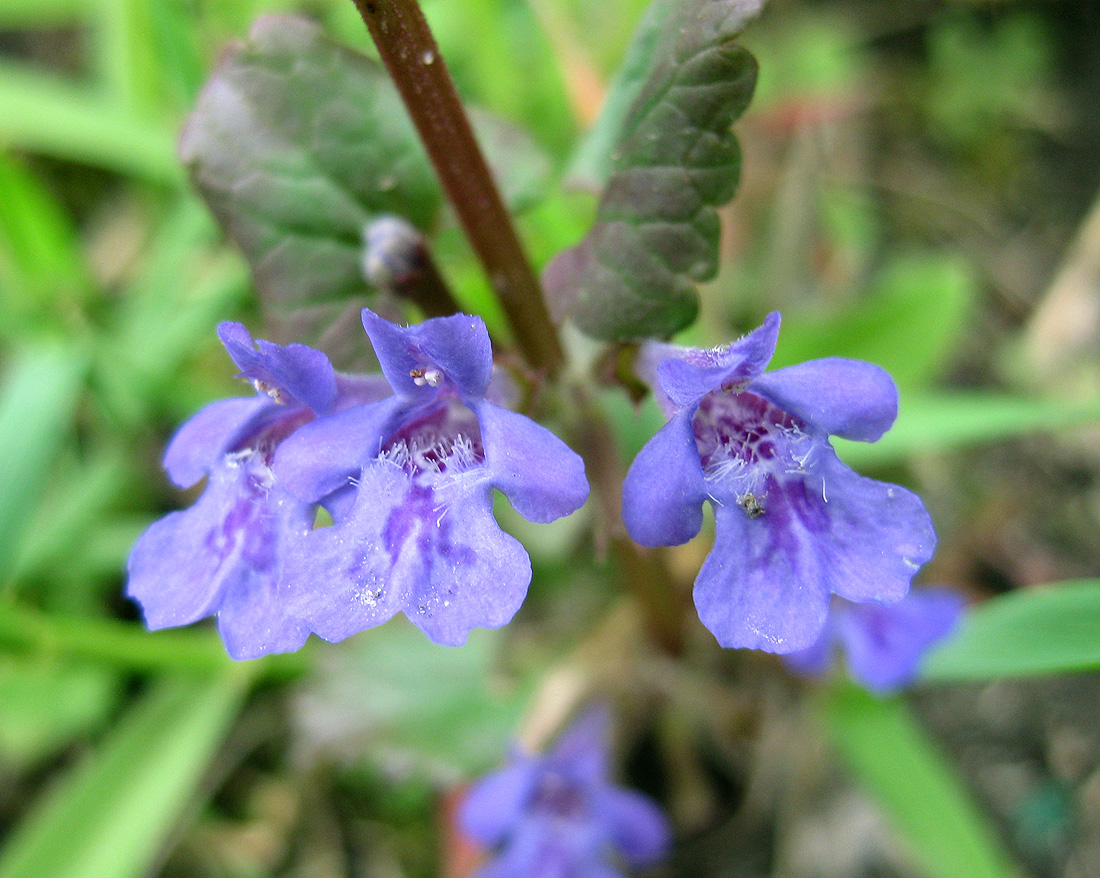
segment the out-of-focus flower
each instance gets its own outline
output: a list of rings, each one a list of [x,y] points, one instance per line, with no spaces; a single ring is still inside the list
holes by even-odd
[[[164,465],[173,483],[185,489],[208,477],[206,489],[192,508],[170,514],[151,525],[136,543],[129,558],[127,594],[140,603],[149,629],[185,625],[214,614],[229,654],[237,659],[299,649],[310,632],[305,624],[288,614],[277,592],[286,545],[291,539],[304,536],[313,525],[314,508],[284,491],[270,466],[278,444],[299,426],[335,409],[339,394],[338,380],[326,355],[299,343],[283,346],[261,340],[256,343],[242,324],[226,322],[219,326],[219,336],[236,365],[257,390],[255,397],[222,400],[206,406],[180,428],[166,450]]]
[[[906,594],[913,574],[932,556],[936,540],[930,517],[918,497],[905,489],[859,476],[837,459],[828,436],[874,442],[893,424],[897,409],[897,390],[885,370],[866,362],[830,357],[764,373],[777,341],[779,315],[775,312],[754,332],[723,349],[698,350],[651,342],[641,350],[639,373],[652,386],[669,420],[634,460],[624,484],[623,518],[633,540],[648,546],[684,544],[701,530],[703,501],[710,500],[715,509],[715,542],[696,579],[694,597],[701,620],[724,647],[756,648],[784,654],[807,647],[817,639],[824,625],[831,593],[855,601],[895,602]]]
[[[488,332],[480,318],[458,314],[404,329],[364,309],[363,323],[394,397],[353,407],[303,426],[278,448],[274,471],[304,503],[328,499],[336,524],[313,531],[288,554],[286,608],[322,637],[335,642],[403,612],[437,644],[460,645],[474,626],[497,627],[508,622],[522,603],[531,577],[530,560],[520,543],[500,529],[492,514],[493,488],[500,490],[523,517],[536,522],[548,522],[577,510],[586,500],[588,488],[581,459],[547,429],[486,399],[493,368]]]
[[[509,765],[473,784],[462,806],[459,817],[466,832],[481,845],[500,850],[477,874],[476,878],[614,878],[620,874],[614,863],[618,859],[630,867],[643,867],[655,864],[664,856],[669,844],[669,828],[661,811],[649,797],[612,784],[608,776],[607,716],[603,710],[587,712],[562,735],[554,747],[544,756],[515,753]]]
[[[824,629],[817,642],[806,649],[783,656],[786,664],[798,673],[813,676],[823,675],[832,664],[837,648],[844,652],[851,677],[875,694],[887,694],[905,687],[916,679],[921,660],[931,647],[948,637],[955,629],[963,614],[966,601],[957,593],[945,588],[929,588],[912,592],[896,603],[887,605],[873,602],[855,604],[838,598],[834,600]]]

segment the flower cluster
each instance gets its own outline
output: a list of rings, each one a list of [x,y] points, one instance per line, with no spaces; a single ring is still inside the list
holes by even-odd
[[[931,588],[912,592],[896,603],[887,605],[874,602],[856,604],[834,598],[826,624],[819,639],[807,649],[783,656],[785,662],[793,671],[810,676],[822,676],[832,665],[835,653],[839,648],[846,655],[848,670],[853,678],[872,693],[887,694],[905,687],[916,678],[921,661],[930,648],[945,639],[954,631],[962,616],[965,602],[959,594],[948,589]]]
[[[492,355],[486,328],[480,318],[457,315],[402,329],[365,309],[362,317],[385,377],[337,375],[325,355],[302,345],[256,344],[240,324],[224,323],[218,331],[231,357],[257,390],[256,397],[219,401],[204,408],[181,428],[166,451],[165,467],[176,485],[188,487],[207,477],[206,489],[193,507],[155,522],[137,542],[129,560],[128,594],[141,604],[149,628],[183,625],[214,614],[229,652],[235,659],[298,649],[312,631],[333,642],[404,612],[437,643],[461,644],[472,627],[505,625],[520,606],[531,578],[530,562],[521,545],[499,529],[492,515],[492,490],[501,490],[521,515],[545,523],[580,508],[589,493],[582,460],[544,427],[491,401]],[[324,506],[335,522],[332,527],[313,528],[318,506]]]
[[[226,349],[258,394],[210,404],[181,428],[165,454],[167,472],[181,488],[208,479],[198,503],[157,522],[138,540],[130,559],[128,593],[142,605],[149,628],[181,625],[215,614],[230,654],[239,659],[299,648],[311,632],[335,642],[403,612],[437,644],[461,645],[472,628],[503,626],[520,607],[532,574],[522,545],[499,528],[492,514],[493,489],[503,493],[522,517],[547,523],[582,506],[589,491],[581,459],[546,428],[503,406],[486,328],[479,318],[458,314],[402,328],[364,309],[363,323],[380,365],[381,376],[340,376],[322,353],[304,346],[254,342],[242,325],[227,322],[218,329]],[[642,346],[639,370],[670,418],[633,461],[623,487],[623,519],[632,538],[648,546],[681,544],[699,533],[705,500],[715,507],[715,543],[694,584],[699,617],[723,645],[792,653],[819,641],[832,594],[854,602],[895,603],[906,594],[912,576],[932,554],[936,537],[923,503],[906,489],[861,477],[837,460],[829,436],[875,442],[896,418],[897,390],[884,370],[867,363],[833,357],[764,373],[776,343],[780,317],[773,313],[759,329],[722,350],[695,350],[656,342]],[[314,527],[321,506],[331,515],[333,526]]]
[[[642,350],[640,373],[650,384],[670,420],[640,452],[628,472],[623,489],[623,518],[631,538],[647,546],[684,544],[702,528],[702,504],[709,499],[715,510],[715,542],[695,581],[694,598],[701,620],[724,647],[744,647],[786,653],[809,647],[822,632],[831,593],[855,602],[894,602],[905,596],[914,573],[931,557],[936,541],[930,518],[919,498],[903,488],[859,476],[837,459],[828,436],[875,442],[893,424],[897,409],[897,390],[886,372],[872,364],[841,358],[823,359],[764,373],[777,341],[779,314],[772,314],[761,327],[735,343],[719,350],[698,350],[651,342]]]
[[[515,753],[509,765],[477,782],[470,790],[459,813],[464,830],[481,845],[498,850],[497,856],[479,871],[475,878],[581,878],[587,876],[614,878],[620,873],[608,863],[618,858],[631,867],[646,867],[661,859],[669,846],[669,830],[666,820],[654,802],[639,793],[613,785],[608,779],[607,750],[607,716],[602,710],[594,710],[582,715],[544,756]]]

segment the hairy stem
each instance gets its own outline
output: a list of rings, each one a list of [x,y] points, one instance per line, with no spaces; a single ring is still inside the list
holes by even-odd
[[[356,5],[405,104],[464,229],[497,294],[523,356],[534,367],[554,376],[559,372],[565,358],[534,272],[524,253],[514,227],[474,136],[437,46],[416,0],[354,0]]]

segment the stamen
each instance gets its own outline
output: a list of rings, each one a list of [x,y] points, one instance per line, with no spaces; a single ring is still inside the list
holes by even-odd
[[[424,386],[437,387],[442,383],[443,373],[437,369],[424,369],[417,368],[410,370],[410,376],[413,380],[416,386]]]

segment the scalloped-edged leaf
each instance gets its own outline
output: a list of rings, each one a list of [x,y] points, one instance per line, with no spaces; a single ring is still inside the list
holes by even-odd
[[[359,267],[362,227],[374,214],[399,213],[423,228],[441,203],[428,160],[416,145],[415,136],[398,96],[377,64],[326,39],[317,25],[293,17],[269,16],[256,20],[246,41],[231,46],[205,87],[183,133],[179,152],[195,183],[224,228],[249,259],[259,291],[276,302],[295,303],[336,299],[362,292],[364,285]]]
[[[440,187],[397,92],[379,63],[328,40],[315,23],[288,16],[265,16],[255,22],[246,41],[231,46],[205,87],[181,137],[180,154],[194,181],[228,235],[241,248],[252,267],[255,283],[268,304],[280,308],[340,303],[367,291],[361,268],[363,227],[379,214],[397,214],[426,231],[444,202]],[[524,206],[539,197],[549,162],[524,132],[481,111],[472,116],[478,136],[512,206]]]
[[[570,318],[588,335],[611,341],[657,336],[666,337],[691,324],[698,310],[697,284],[715,277],[718,266],[719,220],[715,209],[733,198],[740,177],[740,149],[730,127],[748,105],[756,81],[756,64],[751,54],[733,41],[762,6],[762,0],[688,0],[666,20],[665,33],[674,36],[657,42],[666,49],[654,54],[654,65],[625,119],[612,156],[613,168],[598,209],[595,225],[580,244],[558,255],[545,270],[544,283],[556,318]]]

